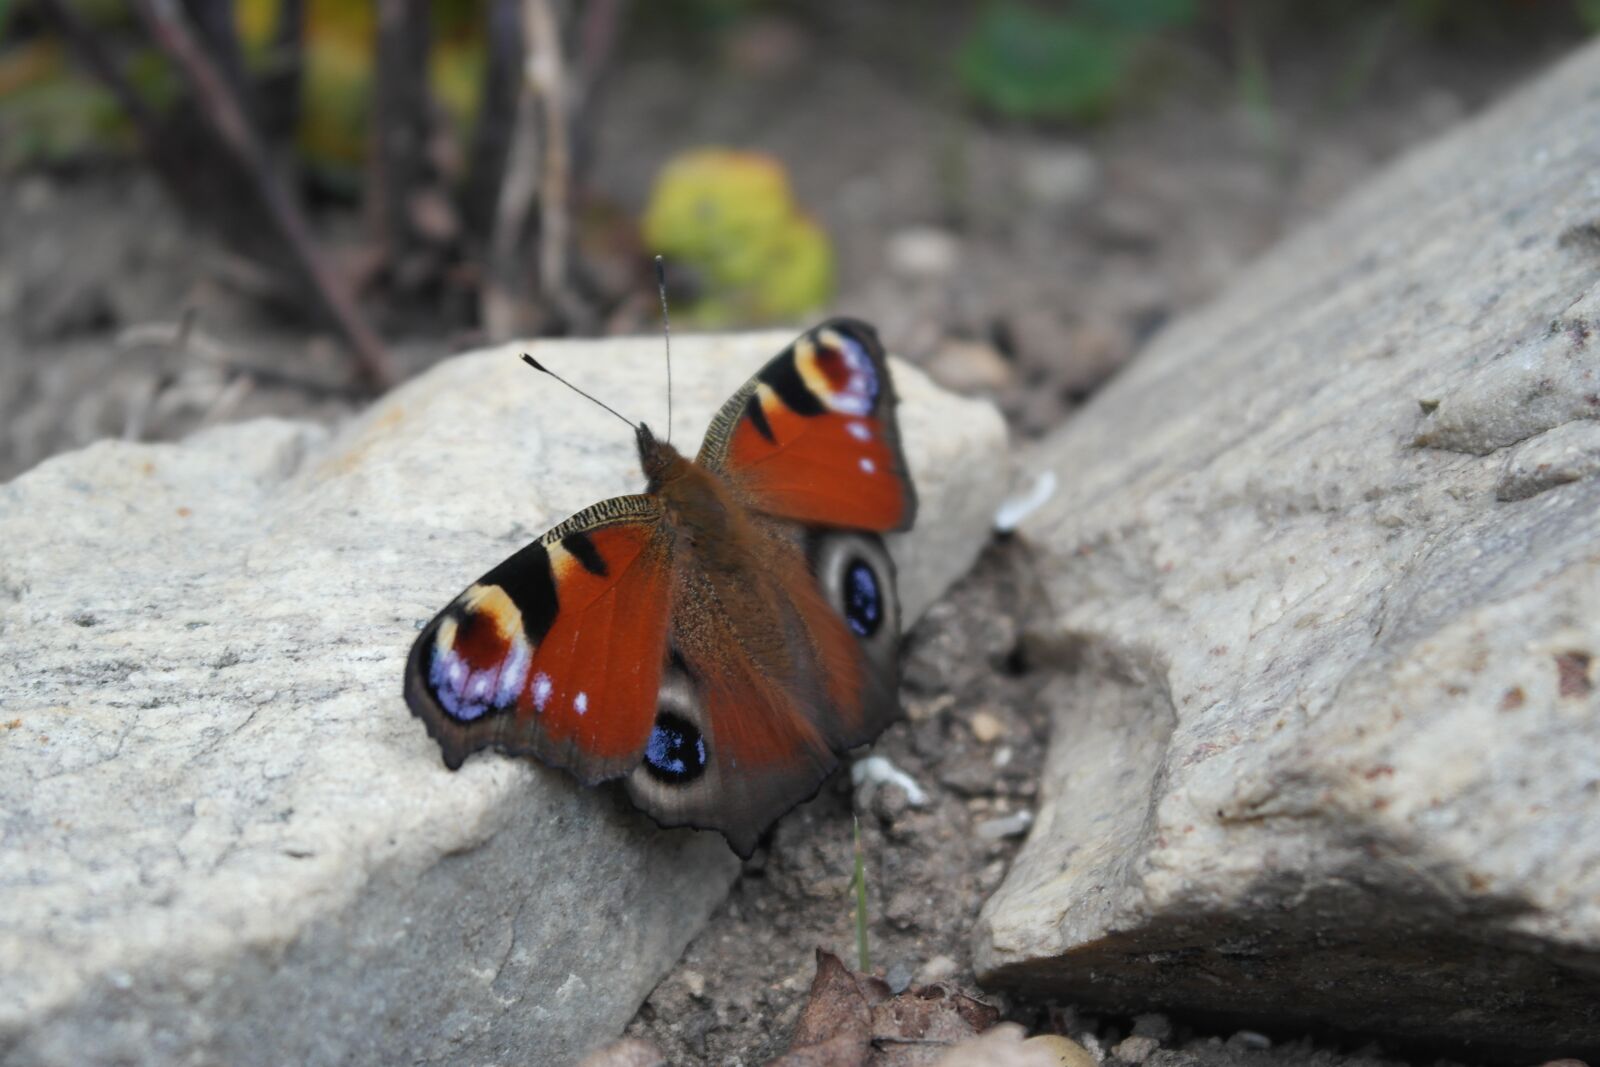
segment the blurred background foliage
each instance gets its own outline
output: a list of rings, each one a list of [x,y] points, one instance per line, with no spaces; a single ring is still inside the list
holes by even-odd
[[[586,86],[565,90],[562,107],[574,130],[551,130],[549,114],[539,137],[541,175],[520,215],[506,201],[518,186],[511,115],[529,99],[515,74],[534,38],[505,43],[546,7],[560,23],[554,61],[564,53],[569,76],[592,42],[591,5],[507,0],[185,0],[167,5],[203,26],[206,12],[232,25],[233,45],[209,41],[220,62],[234,46],[257,99],[240,90],[245,116],[261,118],[263,138],[294,205],[390,213],[375,242],[384,252],[355,286],[364,299],[412,304],[424,293],[427,307],[491,333],[592,331],[634,289],[648,286],[648,253],[663,252],[690,282],[678,297],[684,321],[712,327],[801,320],[832,297],[835,253],[828,236],[797,202],[781,163],[753,152],[697,145],[662,163],[647,202],[619,211],[585,200]],[[948,97],[997,123],[1087,125],[1180,88],[1184,63],[1198,51],[1223,58],[1241,102],[1256,115],[1265,141],[1272,140],[1272,41],[1288,28],[1336,27],[1354,42],[1330,100],[1358,96],[1398,34],[1491,41],[1536,7],[1564,9],[1576,34],[1600,30],[1600,0],[1108,0],[999,0],[956,6],[940,15],[963,20],[953,48],[926,61],[925,91]],[[68,11],[115,64],[149,113],[205,142],[207,108],[150,15],[128,0],[0,0],[0,170],[68,166],[155,150],[131,119],[128,99],[85,70],[82,44],[62,35],[60,9]],[[793,0],[682,0],[666,4],[612,5],[627,37],[667,35],[684,52],[715,54],[711,42],[740,22],[774,10],[803,21],[808,7]],[[405,9],[421,29],[427,85],[414,99],[384,102],[379,12]],[[422,109],[400,116],[426,136],[375,171],[373,124],[383,106]],[[284,145],[272,144],[264,114],[277,95],[292,101],[292,129]],[[278,258],[319,286],[313,249]],[[596,247],[632,261],[609,273],[585,264]],[[266,216],[282,229],[267,187],[256,183]],[[924,9],[904,3],[899,17],[914,21]],[[568,172],[558,175],[544,162],[557,157]],[[339,293],[323,300],[337,320]],[[193,156],[200,166],[229,153]]]

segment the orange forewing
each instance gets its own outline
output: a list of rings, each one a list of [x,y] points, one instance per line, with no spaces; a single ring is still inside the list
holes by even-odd
[[[821,527],[883,532],[909,528],[915,517],[916,499],[899,441],[895,410],[897,401],[884,350],[869,324],[838,318],[805,333],[770,362],[722,409],[709,431],[698,462],[725,474],[755,510],[770,516]]]
[[[739,423],[730,440],[729,467],[766,513],[803,522],[883,532],[900,528],[906,521],[908,499],[896,466],[896,457],[875,419],[828,413],[811,416],[797,415],[764,388],[755,395],[763,407],[774,441],[763,435],[749,419]]]
[[[417,638],[407,666],[406,701],[440,743],[447,766],[456,767],[472,752],[490,746],[568,768],[586,783],[619,776],[637,766],[652,729],[670,621],[670,561],[662,540],[655,503],[644,498],[620,498],[596,506],[508,559],[456,598]]]
[[[620,774],[637,764],[652,728],[670,617],[670,573],[665,555],[650,542],[655,530],[635,524],[600,529],[587,535],[607,573],[593,574],[576,556],[552,543],[550,561],[561,608],[533,655],[517,707],[517,721],[539,729],[541,756],[575,769],[580,778],[591,781]]]

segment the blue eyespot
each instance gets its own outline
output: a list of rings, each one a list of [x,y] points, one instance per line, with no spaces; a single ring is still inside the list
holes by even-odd
[[[704,737],[696,726],[679,716],[666,711],[658,716],[646,747],[644,765],[652,777],[667,784],[682,784],[692,781],[703,774],[707,765],[707,749]]]
[[[844,612],[847,623],[856,634],[863,637],[871,637],[882,624],[883,607],[879,581],[871,567],[862,560],[854,559],[844,568],[843,583],[843,596]]]

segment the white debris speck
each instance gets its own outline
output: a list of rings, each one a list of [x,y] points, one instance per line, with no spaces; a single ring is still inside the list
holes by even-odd
[[[1002,533],[1014,532],[1024,520],[1050,500],[1058,486],[1056,475],[1050,469],[1038,473],[1029,487],[1024,491],[1005,500],[995,512],[993,523],[995,530]]]
[[[852,784],[858,788],[867,786],[870,790],[885,784],[895,785],[904,792],[910,805],[916,807],[925,806],[930,798],[914,780],[885,757],[873,755],[855,762],[851,769]]]
[[[1023,809],[1008,815],[987,820],[977,825],[974,832],[981,838],[988,840],[998,840],[1023,834],[1030,828],[1033,821],[1033,812]]]

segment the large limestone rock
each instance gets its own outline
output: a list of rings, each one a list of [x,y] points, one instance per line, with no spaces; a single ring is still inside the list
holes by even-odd
[[[1037,635],[1044,658],[1062,667],[1043,805],[1031,840],[983,914],[975,945],[980,976],[990,982],[1122,1009],[1157,1005],[1253,1026],[1325,1024],[1399,1037],[1469,1043],[1474,1054],[1600,1051],[1600,477],[1600,359],[1600,50],[1591,46],[1486,116],[1411,154],[1333,213],[1256,264],[1213,306],[1176,327],[1028,461],[1058,472],[1062,491],[1023,528],[1038,548],[1054,617]]]
[[[568,512],[641,483],[627,430],[501,350],[450,360],[387,398],[334,437],[309,425],[266,421],[219,429],[179,445],[102,444],[51,460],[0,489],[0,1037],[0,1064],[563,1064],[618,1031],[724,893],[739,865],[717,835],[659,831],[610,789],[580,790],[566,775],[489,754],[452,775],[400,697],[403,659],[419,627],[465,584]],[[939,392],[914,370],[898,366],[905,441],[923,501],[922,525],[896,545],[908,607],[915,614],[966,568],[985,538],[1004,462],[1004,428],[991,408]],[[665,406],[659,339],[539,345],[539,355],[634,416],[658,422]],[[676,439],[695,443],[718,404],[789,337],[771,334],[678,341]]]

